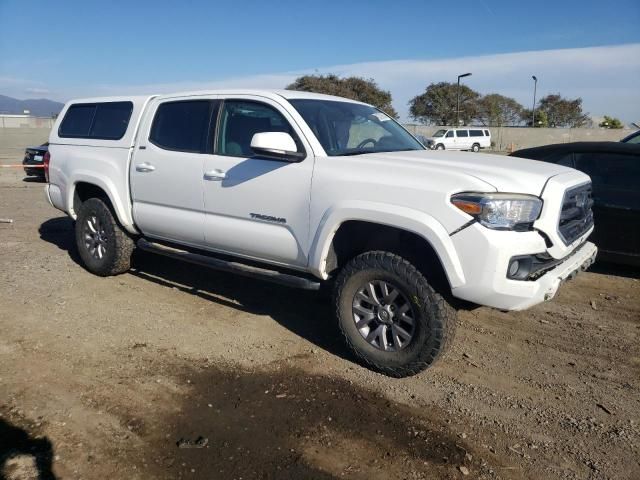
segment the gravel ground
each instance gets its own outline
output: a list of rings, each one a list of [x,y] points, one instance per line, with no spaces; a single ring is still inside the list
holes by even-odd
[[[525,312],[505,313],[485,308],[459,312],[459,328],[452,350],[430,370],[412,378],[397,380],[378,375],[355,364],[340,342],[327,300],[321,296],[219,273],[136,251],[133,270],[119,277],[99,278],[84,271],[74,250],[71,221],[45,202],[42,183],[24,180],[19,170],[0,169],[0,218],[14,218],[13,224],[0,224],[0,478],[14,479],[285,478],[421,479],[446,478],[640,479],[640,281],[638,272],[601,265],[565,285],[556,299]],[[0,163],[15,162],[17,152],[0,149]]]

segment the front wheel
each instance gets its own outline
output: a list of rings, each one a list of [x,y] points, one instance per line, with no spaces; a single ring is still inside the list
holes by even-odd
[[[454,335],[456,320],[456,313],[443,298],[428,283],[424,276],[410,263],[398,255],[387,252],[376,251],[362,254],[350,261],[339,274],[335,285],[334,296],[339,326],[347,344],[359,360],[372,369],[393,377],[404,377],[414,375],[427,368],[442,354]]]
[[[445,150],[445,146],[442,144],[437,144],[436,146],[436,150]]]
[[[475,142],[472,146],[471,150],[476,153],[479,152],[480,148],[480,145],[476,143]]]
[[[120,274],[126,272],[130,267],[131,256],[135,245],[133,241],[118,223],[110,208],[101,198],[91,198],[84,202],[79,210],[75,228],[76,245],[80,256],[87,270],[99,276],[107,276]]]

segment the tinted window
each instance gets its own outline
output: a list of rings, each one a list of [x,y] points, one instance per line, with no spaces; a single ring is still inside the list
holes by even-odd
[[[59,137],[87,137],[89,133],[96,108],[95,104],[79,105],[72,105],[67,111],[59,129]]]
[[[486,136],[490,136],[490,132],[488,130],[484,130],[485,137]]]
[[[631,135],[622,140],[625,143],[636,144],[640,144],[640,131],[636,133]]]
[[[450,138],[454,137],[454,132],[452,131],[448,131],[446,134],[446,138]]]
[[[573,158],[573,154],[569,152],[570,153],[564,153],[558,154],[550,158],[549,161],[563,166],[572,167],[573,169],[574,165]]]
[[[595,191],[598,187],[602,188],[624,191],[635,191],[640,183],[640,158],[633,155],[618,154],[602,152],[602,153],[575,153],[576,167],[591,176]]]
[[[164,103],[159,106],[154,118],[149,139],[154,144],[164,149],[197,153],[205,153],[207,149],[207,144],[211,114],[212,101],[206,100],[196,100],[194,101],[181,101]]]
[[[59,129],[59,136],[65,138],[117,139],[120,139],[126,132],[133,107],[132,102],[105,102],[107,103],[89,104],[80,104],[72,105],[67,111]]]
[[[480,137],[484,136],[482,130],[470,130],[470,136],[473,137]]]
[[[573,153],[565,151],[555,152],[553,150],[543,149],[542,150],[534,148],[515,152],[513,156],[546,162],[553,163],[564,166],[575,168],[573,160]]]
[[[457,133],[457,137],[468,137],[469,135],[467,130],[458,130]]]
[[[127,129],[133,106],[132,102],[113,102],[111,103],[97,104],[95,114],[89,135],[90,138],[113,139],[119,139],[123,137]]]
[[[220,130],[216,152],[221,155],[249,157],[254,155],[250,145],[254,134],[265,132],[284,132],[290,134],[295,140],[297,136],[282,114],[270,106],[262,103],[249,101],[224,101],[223,109],[220,120]]]

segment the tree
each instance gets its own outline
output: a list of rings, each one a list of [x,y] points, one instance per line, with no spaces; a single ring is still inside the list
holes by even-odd
[[[426,124],[454,125],[456,121],[456,112],[458,88],[456,83],[442,82],[429,84],[424,93],[415,97],[409,102],[410,108],[410,114],[412,118]],[[481,94],[464,85],[460,85],[460,118],[464,124],[468,124],[477,114],[477,102]]]
[[[373,105],[382,110],[392,117],[397,118],[398,114],[392,105],[392,97],[390,92],[380,89],[373,79],[366,79],[359,77],[351,77],[341,78],[333,74],[327,75],[306,75],[298,78],[292,83],[285,88],[291,90],[312,92],[340,96],[356,100]]]
[[[589,120],[588,114],[583,113],[582,108],[582,98],[572,100],[563,98],[559,93],[548,95],[540,100],[537,112],[545,112],[547,116],[550,127],[569,127],[574,128],[584,126]]]
[[[599,125],[599,127],[611,129],[622,129],[623,125],[621,121],[617,118],[611,117],[605,115],[603,120]]]
[[[540,128],[544,128],[549,127],[549,123],[547,115],[545,111],[539,110],[535,110],[535,125],[532,127]],[[532,109],[523,109],[521,113],[521,119],[527,126],[531,126],[532,116]]]
[[[502,126],[513,125],[520,122],[524,108],[523,106],[513,99],[499,94],[487,94],[478,101],[477,118],[484,126]]]

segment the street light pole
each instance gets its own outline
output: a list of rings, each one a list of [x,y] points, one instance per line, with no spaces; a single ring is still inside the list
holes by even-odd
[[[532,127],[535,127],[535,112],[536,100],[537,82],[537,78],[534,74],[532,78],[534,81],[534,92],[533,97],[532,118]]]
[[[466,77],[470,76],[473,74],[471,73],[464,73],[466,74],[458,75],[457,80],[457,98],[456,119],[456,123],[455,128],[459,127],[460,100],[460,79]]]

